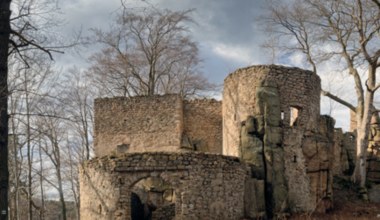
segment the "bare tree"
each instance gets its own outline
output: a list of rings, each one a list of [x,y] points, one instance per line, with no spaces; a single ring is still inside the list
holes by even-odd
[[[8,184],[9,180],[8,159],[8,112],[7,114],[8,104],[7,100],[8,94],[7,80],[8,74],[8,55],[9,43],[8,45],[11,30],[10,27],[10,14],[11,16],[10,6],[11,0],[1,0],[0,3],[0,220],[7,220],[8,216]]]
[[[53,0],[39,1],[40,2],[25,0],[1,0],[0,3],[0,66],[0,151],[0,219],[8,219],[8,192],[9,173],[8,166],[8,109],[7,103],[8,93],[8,88],[7,84],[8,78],[8,59],[9,55],[14,55],[27,66],[29,66],[28,61],[27,51],[33,50],[42,51],[47,54],[50,59],[52,59],[52,52],[58,52],[64,47],[51,46],[52,44],[46,36],[46,32],[41,31],[51,27],[54,19],[48,18],[48,14],[58,9],[57,7],[53,8],[48,6],[57,6]],[[11,2],[13,3],[12,8],[15,12],[11,18]]]
[[[378,0],[294,0],[285,2],[279,1],[271,1],[270,14],[267,19],[272,36],[277,37],[279,45],[274,45],[282,51],[301,52],[306,58],[312,69],[316,74],[320,64],[328,60],[332,60],[344,68],[345,72],[354,80],[353,89],[356,95],[356,102],[352,103],[327,91],[323,91],[322,94],[347,107],[356,113],[357,129],[357,156],[355,170],[351,179],[365,190],[366,172],[366,156],[370,126],[370,119],[373,113],[373,103],[374,95],[380,86],[376,78],[376,71],[380,65],[379,59],[380,55],[379,39],[380,25],[380,9]]]
[[[22,172],[27,173],[26,188],[26,192],[28,204],[28,217],[29,219],[33,218],[33,209],[43,210],[33,201],[33,187],[35,180],[33,180],[36,172],[34,170],[34,154],[36,154],[33,149],[38,145],[36,141],[38,137],[38,133],[34,127],[33,116],[36,112],[36,108],[40,103],[41,98],[44,96],[42,88],[46,87],[45,81],[51,72],[51,65],[50,61],[46,62],[43,55],[39,53],[34,53],[34,55],[28,55],[28,67],[25,67],[24,63],[16,62],[11,65],[10,78],[12,83],[10,83],[10,93],[9,95],[11,102],[10,114],[12,133],[20,142],[20,149],[22,153],[18,153],[15,149],[13,152],[14,156],[10,161],[14,168],[13,179],[13,183],[15,187],[13,196],[14,206],[18,208],[18,201],[19,191],[18,187],[20,182],[19,178]],[[23,157],[25,152],[26,161],[27,163],[22,170],[16,169],[21,165],[22,167],[22,161],[17,157]],[[19,123],[19,126],[14,126]]]
[[[200,91],[208,89],[210,85],[204,77],[200,74],[198,66],[200,61],[198,57],[198,49],[196,43],[191,40],[185,23],[192,22],[189,16],[190,11],[173,12],[168,10],[160,10],[153,8],[146,8],[139,12],[125,9],[124,13],[118,15],[116,24],[108,31],[104,31],[97,29],[93,30],[97,42],[101,43],[103,49],[91,57],[92,65],[88,73],[94,76],[95,81],[101,89],[103,95],[120,96],[149,95],[171,93],[178,93],[184,96],[192,95]]]
[[[96,93],[95,90],[84,72],[73,66],[65,75],[64,73],[65,78],[62,82],[63,87],[61,94],[61,99],[64,104],[65,111],[65,115],[71,119],[68,123],[68,125],[71,129],[73,138],[74,139],[78,138],[81,151],[80,159],[81,160],[77,162],[82,162],[86,160],[89,160],[93,151],[92,146],[93,115],[93,101],[96,97],[95,96]]]
[[[374,2],[377,6],[380,10],[380,1],[378,0],[372,0],[372,2]]]
[[[49,117],[41,117],[39,122],[42,129],[41,131],[44,137],[44,143],[41,149],[42,149],[49,159],[54,168],[55,180],[49,180],[49,178],[45,177],[44,178],[49,184],[51,186],[57,190],[59,198],[61,205],[61,209],[62,219],[67,220],[67,210],[65,200],[65,196],[63,184],[64,184],[63,174],[62,155],[61,144],[64,143],[63,137],[66,132],[63,132],[61,124],[62,124],[61,119],[57,118]],[[57,114],[53,108],[45,109],[48,111],[54,111],[50,113],[53,115]]]

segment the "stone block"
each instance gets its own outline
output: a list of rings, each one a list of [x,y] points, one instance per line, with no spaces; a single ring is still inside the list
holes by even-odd
[[[317,145],[317,143],[314,138],[309,138],[307,137],[303,139],[302,147],[303,153],[307,158],[311,158],[315,155],[316,155],[318,150]]]
[[[307,172],[312,172],[319,171],[320,169],[320,161],[318,157],[312,157],[314,158],[307,159],[306,162],[307,168]]]
[[[245,127],[246,131],[248,134],[252,134],[256,132],[257,132],[257,127],[255,118],[252,116],[248,116],[245,122]]]
[[[254,219],[260,219],[265,217],[265,210],[266,212],[265,205],[265,185],[264,180],[260,180],[248,178],[245,182],[244,204],[245,213],[245,217],[251,218]]]
[[[329,150],[328,145],[329,147],[329,143],[323,142],[317,142],[318,152],[318,157],[321,162],[324,161],[328,161],[329,159],[329,152],[330,154]]]
[[[279,96],[278,89],[274,87],[257,87],[256,90],[256,107],[258,110],[259,115],[263,115],[267,126],[274,126],[276,127],[280,125],[281,119],[281,108]]]
[[[280,127],[266,127],[265,130],[264,140],[264,144],[267,146],[272,146],[276,147],[277,146],[281,146],[282,140],[283,140],[282,135],[282,128]]]
[[[265,123],[264,116],[260,115],[258,116],[256,116],[257,128],[257,132],[261,135],[263,135],[265,132]]]

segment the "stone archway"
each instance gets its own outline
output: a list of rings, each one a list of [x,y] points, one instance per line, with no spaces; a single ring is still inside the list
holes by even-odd
[[[159,177],[146,177],[141,179],[135,183],[131,186],[131,220],[150,220],[169,219],[173,219],[175,216],[175,197],[174,190],[171,184],[168,183]]]

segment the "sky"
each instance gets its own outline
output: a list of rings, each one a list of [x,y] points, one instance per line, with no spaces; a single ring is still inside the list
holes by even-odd
[[[272,63],[270,56],[268,51],[261,47],[267,37],[259,24],[259,17],[265,13],[266,0],[149,0],[149,3],[159,8],[166,8],[172,10],[183,10],[194,9],[191,15],[196,24],[190,25],[190,31],[193,38],[198,44],[200,51],[200,57],[203,61],[202,68],[204,75],[212,82],[218,84],[222,84],[225,77],[230,73],[239,68],[259,64],[268,64]],[[113,18],[121,7],[120,0],[66,0],[61,2],[60,5],[66,25],[62,29],[62,33],[71,33],[82,28],[85,35],[90,28],[101,28],[106,29],[113,22]],[[56,63],[64,68],[70,67],[74,65],[80,68],[87,68],[88,64],[87,59],[96,48],[89,46],[80,50],[80,54],[76,53],[67,53],[56,58]],[[349,123],[349,113],[347,108],[342,108],[339,104],[333,103],[326,98],[322,98],[321,114],[330,114],[337,120],[336,127],[342,127],[347,131]],[[342,77],[338,74],[332,75],[321,74],[323,88],[331,88],[332,78]],[[302,59],[296,56],[286,59],[286,63],[279,63],[285,65],[303,67]],[[343,90],[343,95],[350,97],[350,93],[345,88],[345,83],[338,79],[341,83],[337,86],[333,86],[335,91]],[[127,7],[138,7],[138,5],[145,4],[147,0],[127,0]],[[325,66],[325,72],[329,72],[331,67]],[[350,79],[344,79],[345,82]]]

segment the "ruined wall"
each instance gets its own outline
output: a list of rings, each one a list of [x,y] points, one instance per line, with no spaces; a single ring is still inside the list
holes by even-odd
[[[310,188],[310,180],[308,174],[307,176],[306,160],[304,155],[302,146],[303,142],[303,131],[300,129],[286,129],[284,132],[284,147],[285,173],[288,183],[289,207],[292,212],[309,212],[314,210],[316,206],[316,198],[313,197]]]
[[[273,65],[267,66],[255,66],[239,69],[227,77],[224,82],[223,101],[223,153],[229,155],[240,156],[239,141],[240,123],[247,117],[255,114],[255,97],[256,89],[263,80],[267,80],[276,83],[279,91],[283,124],[285,126],[290,126],[291,118],[291,106],[298,110],[298,115],[297,126],[310,130],[315,129],[320,110],[320,78],[311,72],[297,68],[293,68]]]
[[[312,134],[305,134],[302,147],[305,158],[306,171],[309,177],[311,183],[310,188],[313,199],[316,203],[318,209],[322,212],[332,208],[332,204],[333,194],[332,190],[333,178],[333,160],[335,160],[334,155],[334,129],[335,121],[332,117],[325,115],[320,116],[317,124],[318,128],[316,133]]]
[[[183,105],[181,97],[177,95],[166,95],[161,96],[122,98],[124,97],[97,99],[95,101],[95,126],[94,130],[95,142],[95,152],[97,156],[107,155],[113,152],[134,152],[138,151],[142,152],[149,151],[178,151],[181,143],[183,127]]]
[[[337,128],[339,129],[335,129],[334,136],[334,145],[333,149],[334,151],[333,156],[332,167],[332,171],[334,176],[345,176],[343,175],[350,176],[354,169],[355,164],[356,148],[356,140],[355,133],[351,132],[347,132],[343,133],[342,128]]]
[[[119,214],[117,211],[118,209],[118,201],[120,197],[120,193],[115,187],[115,185],[118,181],[118,177],[113,173],[107,171],[110,169],[106,164],[100,164],[97,166],[85,168],[80,171],[80,179],[79,183],[80,189],[80,208],[81,206],[80,215],[80,219],[116,219]],[[100,160],[97,160],[99,164]]]
[[[338,128],[334,130],[334,138],[333,157],[336,159],[332,161],[332,171],[334,176],[343,174],[343,170],[344,170],[348,168],[347,155],[346,156],[345,151],[343,148],[343,144],[342,146],[343,140],[343,130],[340,128]]]
[[[303,129],[298,127],[292,127],[284,128],[284,142],[285,174],[288,180],[289,196],[289,207],[294,212],[307,212],[311,211],[324,212],[332,208],[332,201],[333,197],[332,190],[335,148],[334,143],[334,119],[328,116],[320,116],[317,125],[317,129],[313,132],[307,132]]]
[[[244,199],[245,181],[249,174],[247,166],[236,158],[232,157],[194,152],[178,153],[170,153],[159,152],[155,153],[137,153],[122,155],[115,157],[104,157],[88,161],[80,173],[80,194],[86,196],[81,196],[81,219],[131,219],[131,193],[136,183],[145,178],[153,177],[160,178],[172,187],[174,191],[173,201],[175,208],[175,219],[181,220],[204,219],[219,219],[223,220],[240,219],[244,216]]]
[[[368,154],[367,163],[367,179],[375,183],[380,184],[380,118],[378,113],[372,117],[371,124],[371,128],[369,140],[369,145],[367,150]]]
[[[109,216],[113,219],[131,219],[131,193],[144,197],[151,194],[158,202],[168,197],[165,193],[173,188],[172,202],[161,206],[153,213],[153,217],[162,216],[169,219],[174,215],[179,219],[238,219],[244,216],[254,218],[276,217],[289,210],[296,212],[314,211],[324,199],[331,199],[333,165],[332,161],[334,137],[330,119],[319,116],[320,78],[308,70],[271,65],[249,67],[238,70],[226,78],[223,94],[223,103],[213,100],[203,100],[183,101],[179,96],[173,95],[146,97],[98,99],[95,104],[95,149],[97,156],[110,155],[113,151],[118,153],[117,157],[94,159],[87,164],[81,174],[81,195],[89,195],[80,199],[84,217],[97,219]],[[155,186],[153,191],[141,193],[141,185],[158,178],[167,185],[166,189]],[[230,156],[216,155],[193,152],[178,153],[185,150],[218,153]],[[107,194],[103,202],[98,202],[104,190]],[[236,156],[249,165],[249,169],[236,158],[231,156]],[[124,152],[146,152],[144,153],[121,154]],[[166,153],[156,151],[171,151]]]
[[[222,103],[213,99],[210,100],[206,99],[196,100],[187,101],[185,100],[183,105],[184,111],[184,132],[190,140],[196,151],[216,153],[222,153]]]
[[[367,152],[368,152],[367,157],[367,179],[375,183],[380,184],[380,114],[374,114],[371,118],[371,125],[368,139],[369,142]],[[356,151],[352,145],[348,144],[345,146],[350,152],[348,159],[349,163],[355,163],[355,159]],[[355,112],[350,111],[350,117],[351,121],[350,126],[350,131],[355,132],[357,127],[356,116]]]
[[[326,116],[320,117],[319,113],[320,97],[320,78],[310,71],[287,67],[270,65],[271,66],[255,66],[237,70],[226,78],[223,95],[223,154],[238,156],[245,161],[252,164],[254,170],[258,167],[260,155],[264,155],[265,188],[266,192],[265,199],[274,201],[277,207],[287,207],[293,212],[305,212],[317,210],[323,212],[332,206],[332,161],[334,137],[334,120]],[[248,133],[257,137],[252,139],[248,145],[242,132],[246,130],[248,117],[254,117],[254,124],[257,128]],[[275,213],[281,212],[281,209],[271,205],[275,209]],[[289,204],[283,203],[285,196]]]

